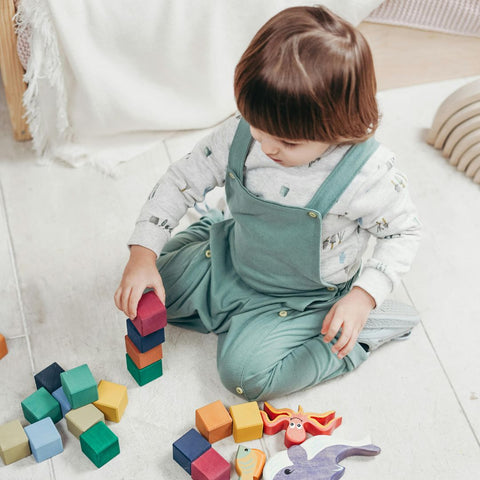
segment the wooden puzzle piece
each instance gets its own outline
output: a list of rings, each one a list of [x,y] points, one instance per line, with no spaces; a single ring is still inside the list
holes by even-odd
[[[263,472],[263,480],[278,480],[282,479],[297,480],[339,480],[344,474],[345,468],[339,464],[344,458],[355,455],[366,456],[374,456],[379,454],[381,450],[378,446],[371,444],[370,439],[366,439],[359,442],[352,442],[324,436],[317,436],[309,439],[301,445],[295,445],[286,450],[276,454],[268,460]]]
[[[240,477],[240,480],[260,480],[266,461],[266,456],[264,452],[258,449],[255,449],[240,445],[237,450],[235,462],[235,468],[237,473]]]
[[[314,435],[330,435],[342,422],[342,417],[335,417],[335,411],[330,411],[323,413],[304,412],[303,408],[299,405],[297,413],[288,408],[280,409],[276,409],[267,402],[264,402],[264,409],[260,412],[264,426],[264,433],[271,435],[275,434],[282,430],[285,430],[285,438],[284,442],[287,448],[303,443],[307,437],[307,433]]]

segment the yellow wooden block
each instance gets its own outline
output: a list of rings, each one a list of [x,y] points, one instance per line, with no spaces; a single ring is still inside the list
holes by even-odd
[[[99,399],[93,403],[98,409],[102,411],[107,421],[119,422],[125,411],[128,401],[127,388],[125,386],[104,380],[101,380],[98,385],[98,391]]]
[[[250,402],[241,404],[230,406],[230,412],[233,422],[233,435],[235,443],[240,443],[261,438],[263,434],[263,423],[257,402]]]

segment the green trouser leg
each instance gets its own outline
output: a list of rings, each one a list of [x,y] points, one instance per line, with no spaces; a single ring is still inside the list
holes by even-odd
[[[217,355],[217,364],[221,379],[226,388],[233,392],[240,393],[250,401],[262,401],[308,388],[354,369],[368,357],[367,353],[357,344],[352,352],[341,360],[331,352],[333,343],[326,344],[320,332],[323,319],[329,308],[322,310],[308,310],[301,312],[289,310],[286,317],[279,316],[280,308],[274,311],[270,310],[243,313],[232,318],[228,333],[220,334]]]

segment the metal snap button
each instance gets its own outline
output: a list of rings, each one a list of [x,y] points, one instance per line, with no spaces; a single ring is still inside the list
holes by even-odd
[[[311,211],[309,211],[308,214],[311,218],[317,218],[318,216],[315,212]]]
[[[332,287],[327,287],[327,290],[330,291],[335,291],[336,289],[336,287],[330,286]]]
[[[211,258],[211,250],[206,250],[205,255],[207,258]]]
[[[277,314],[281,317],[286,317],[288,314],[288,312],[284,310],[281,311]]]
[[[233,173],[231,172],[229,172],[229,174],[230,178],[234,179],[235,177]]]
[[[243,390],[241,387],[236,387],[236,389],[235,389],[237,393],[237,394],[242,395],[244,391]]]

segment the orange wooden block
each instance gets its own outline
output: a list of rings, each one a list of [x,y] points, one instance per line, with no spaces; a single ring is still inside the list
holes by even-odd
[[[143,353],[138,350],[138,349],[128,336],[129,335],[125,335],[126,350],[128,354],[137,367],[141,369],[158,361],[163,358],[162,343],[153,348]]]
[[[1,333],[0,336],[0,359],[7,355],[8,351],[8,350],[5,338]]]
[[[195,415],[195,420],[196,426],[200,433],[211,443],[215,442],[232,435],[232,418],[220,400],[218,400],[196,410]]]

